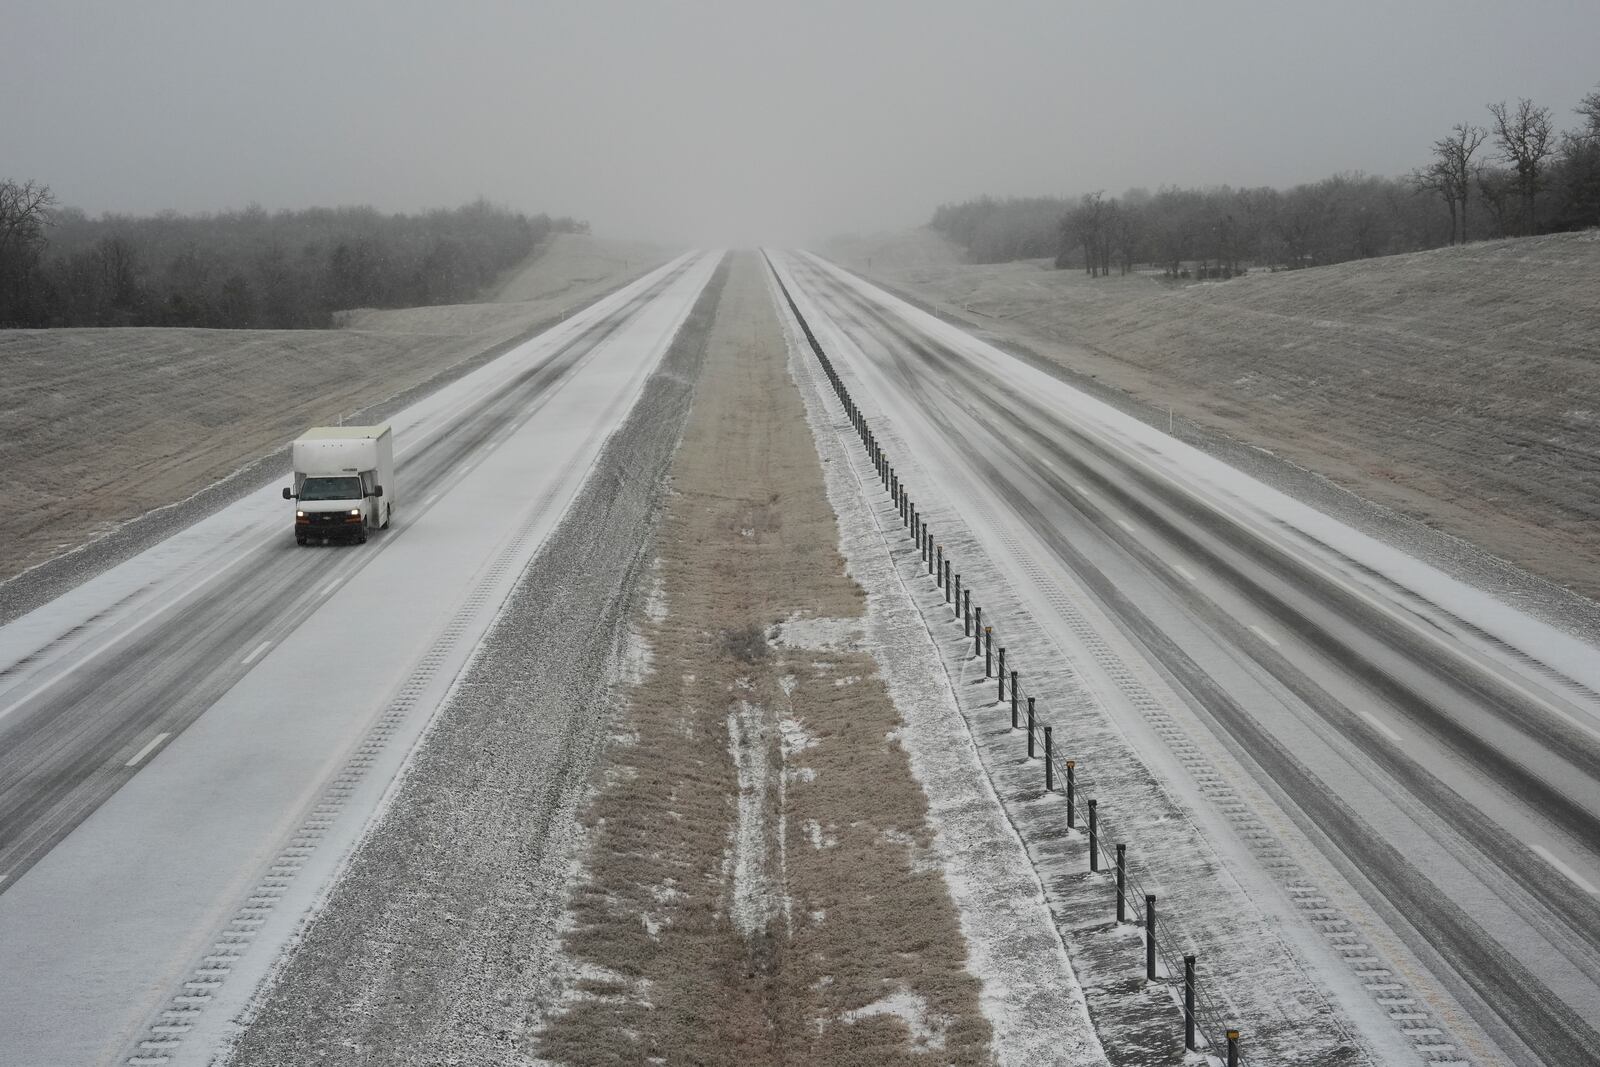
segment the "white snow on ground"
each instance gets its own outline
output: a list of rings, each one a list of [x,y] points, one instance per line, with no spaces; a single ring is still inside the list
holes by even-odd
[[[935,832],[933,848],[959,914],[972,972],[982,983],[981,1005],[994,1031],[993,1051],[999,1063],[1024,1066],[1104,1064],[1106,1058],[1088,1018],[1083,996],[1049,912],[1038,877],[989,784],[919,611],[907,595],[888,550],[888,542],[866,501],[861,473],[852,466],[850,432],[774,286],[789,340],[791,373],[800,386],[823,465],[830,503],[838,516],[842,551],[849,573],[866,591],[868,608],[865,620],[838,620],[812,636],[815,641],[857,641],[841,623],[852,622],[864,633],[906,727],[899,732],[915,773],[929,799],[928,818]],[[808,619],[785,622],[780,643],[798,645]],[[820,826],[811,843],[828,843]]]
[[[1320,560],[1328,574],[1424,634],[1434,625],[1481,658],[1497,664],[1512,683],[1528,684],[1527,667],[1462,624],[1476,627],[1561,676],[1591,690],[1586,694],[1564,689],[1561,696],[1582,706],[1584,714],[1576,719],[1557,707],[1551,712],[1600,738],[1600,658],[1594,647],[1282,493],[1224,463],[1116,409],[813,256],[809,262],[894,313],[1024,395],[1042,398],[1108,447],[1189,490],[1196,499],[1220,505],[1267,540],[1286,544],[1297,557]],[[1395,585],[1391,586],[1349,565],[1351,559]],[[1396,586],[1411,595],[1395,605]],[[1426,626],[1406,618],[1407,610],[1421,616]],[[1551,684],[1549,677],[1531,680],[1536,687]],[[1440,640],[1440,648],[1453,652],[1449,642]]]
[[[1182,905],[1191,932],[1231,931],[1208,949],[1215,968],[1231,956],[1245,1010],[1226,1005],[1234,1019],[1299,1018],[1321,997],[1305,988],[1309,978],[1339,1005],[1370,1053],[1383,1062],[1413,1062],[1419,1051],[1400,1028],[1426,1029],[1391,1017],[1395,1009],[1376,999],[1412,995],[1482,1063],[1497,1058],[1476,1024],[1438,987],[1412,953],[1187,709],[1068,574],[1051,562],[1028,530],[942,453],[946,433],[913,431],[892,388],[881,395],[855,373],[856,350],[785,272],[791,291],[915,490],[920,508],[987,608],[996,608],[1015,661],[1029,669],[1032,691],[1056,694],[1057,713],[1073,716],[1072,737],[1128,754],[1123,729],[1152,742],[1137,746],[1167,783],[1178,785],[1193,810],[1178,823],[1160,817],[1130,826],[1134,814],[1122,816],[1120,824],[1152,859],[1148,888]],[[1318,891],[1285,902],[1282,886],[1258,870],[1251,848],[1238,841],[1239,825],[1205,808],[1209,794],[1189,783],[1190,764],[1161,750],[1175,737],[1159,726],[1163,708],[1211,782],[1230,793],[1230,804],[1256,815],[1250,835],[1283,844],[1287,857],[1279,869]],[[977,687],[958,640],[939,640],[969,716],[990,722],[999,714],[992,681]],[[926,616],[943,597],[923,574],[890,506],[890,547],[905,556]],[[846,420],[839,419],[845,459],[874,494],[880,491],[869,462],[854,460],[859,449]],[[990,773],[1010,778],[1012,760],[987,742],[990,730],[979,740]],[[931,320],[941,342],[965,351],[988,346]],[[1013,358],[987,348],[985,368],[1002,379],[1023,366]],[[876,291],[871,298],[922,327],[928,317]],[[1026,391],[1056,405],[1060,382],[1028,379]],[[1350,923],[1344,935],[1304,912],[1309,902]],[[1052,882],[1066,873],[1052,854],[1038,868]],[[1206,878],[1185,877],[1197,864],[1213,874]],[[1014,818],[1039,821],[1038,812],[1025,809]],[[1099,783],[1102,804],[1109,790],[1103,777]],[[1208,830],[1200,839],[1190,818]],[[1066,621],[1041,627],[1036,618]],[[1347,944],[1364,954],[1339,954]],[[1139,700],[1120,690],[1131,684]],[[1136,773],[1123,785],[1140,786]],[[1406,977],[1421,984],[1401,987]]]
[[[942,1050],[945,1046],[946,1020],[930,1014],[928,1005],[922,997],[902,988],[865,1006],[843,1013],[840,1018],[846,1025],[872,1016],[887,1016],[897,1018],[905,1024],[911,1035],[914,1046],[934,1051]]]
[[[861,620],[848,618],[804,617],[797,615],[782,623],[771,638],[771,642],[779,647],[825,651],[860,651],[862,647],[863,631]]]
[[[401,498],[405,522],[351,557],[344,584],[296,630],[280,638],[239,683],[0,897],[0,939],[10,965],[0,970],[0,999],[10,1014],[0,1033],[0,1063],[106,1063],[141,1052],[174,1064],[206,1064],[227,1039],[231,1022],[329,886],[406,756],[544,536],[552,530],[711,275],[717,256],[680,260],[688,268],[663,295],[564,379],[549,403],[442,492],[439,511]],[[0,663],[12,663],[55,641],[0,698],[0,714],[27,691],[116,644],[160,610],[215,591],[249,547],[290,532],[277,486],[266,488],[0,630]],[[403,452],[417,447],[453,414],[495,391],[659,278],[638,282],[391,419]],[[522,487],[515,506],[507,506],[506,485]],[[64,640],[56,640],[103,611],[97,621]],[[303,699],[314,678],[316,700]]]
[[[728,748],[736,770],[739,787],[737,818],[731,833],[728,864],[731,869],[731,893],[730,918],[735,928],[748,939],[763,931],[778,910],[774,880],[767,868],[767,831],[765,819],[770,784],[768,754],[770,740],[766,713],[762,708],[741,699],[727,714]],[[779,826],[778,841],[783,841],[783,828]]]

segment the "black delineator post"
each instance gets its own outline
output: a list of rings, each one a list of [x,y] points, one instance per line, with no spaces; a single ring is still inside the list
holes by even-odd
[[[952,589],[951,585],[952,573],[951,561],[947,559],[943,562],[944,574],[944,580],[943,584],[945,593],[945,603],[950,603],[952,599]]]
[[[1001,647],[998,651],[998,662],[997,677],[998,681],[997,696],[997,701],[1003,701],[1005,696],[1006,677],[1005,654],[1005,648]]]
[[[1067,759],[1065,763],[1067,778],[1066,790],[1067,812],[1067,825],[1069,829],[1075,828],[1075,759]]]
[[[1227,1048],[1227,1061],[1228,1067],[1238,1067],[1239,1055],[1240,1031],[1229,1028],[1226,1032]]]
[[[936,567],[935,571],[936,583],[936,587],[942,588],[946,588],[946,563],[944,559],[942,544],[936,547]],[[948,591],[945,598],[948,603]]]
[[[1185,1046],[1187,1050],[1193,1051],[1197,1050],[1195,1038],[1195,977],[1196,955],[1184,955],[1185,971],[1184,984]]]
[[[1053,792],[1054,786],[1053,762],[1052,751],[1053,747],[1052,738],[1052,728],[1047,725],[1043,728],[1044,738],[1044,759],[1046,792]]]
[[[975,656],[983,653],[982,636],[981,607],[973,608],[973,636],[975,645],[974,652]]]
[[[1156,899],[1154,895],[1146,894],[1146,960],[1147,980],[1152,982],[1156,981]]]
[[[1116,914],[1116,921],[1120,924],[1126,922],[1126,900],[1125,896],[1126,878],[1126,845],[1119,842],[1116,846],[1116,883],[1117,891]]]
[[[962,611],[964,632],[964,637],[970,636],[971,630],[971,621],[970,598],[969,596],[967,607]],[[962,608],[959,603],[958,609]]]
[[[1097,800],[1091,798],[1088,802],[1089,850],[1090,871],[1096,873],[1099,869],[1097,815]]]
[[[993,662],[992,627],[983,627],[983,642],[985,662],[986,678],[993,676]]]
[[[1019,698],[1018,691],[1018,672],[1012,669],[1010,678],[1011,690],[1011,716],[1013,729],[1017,728]]]
[[[1035,716],[1034,701],[1031,697],[1028,702],[1026,728],[1027,734],[1027,753],[1029,760],[1035,757]]]
[[[970,590],[963,592],[961,584],[961,576],[958,571],[956,578],[957,604],[956,603],[957,612],[965,615],[969,614],[970,602]]]

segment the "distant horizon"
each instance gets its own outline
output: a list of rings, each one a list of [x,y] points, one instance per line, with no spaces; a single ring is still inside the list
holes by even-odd
[[[863,6],[823,0],[800,11],[776,4],[520,5],[480,1],[451,8],[398,10],[372,0],[329,7],[294,2],[266,11],[189,2],[153,6],[17,4],[0,51],[0,120],[7,131],[6,178],[38,180],[89,215],[357,206],[408,214],[485,198],[523,212],[576,216],[611,236],[700,245],[786,244],[925,224],[935,207],[980,196],[1060,196],[1143,187],[1292,186],[1349,171],[1392,178],[1426,162],[1430,144],[1457,122],[1486,123],[1486,103],[1527,97],[1553,111],[1559,129],[1573,126],[1572,107],[1599,82],[1600,5],[1453,3],[1307,5],[1224,0],[1199,8],[1063,5],[1013,0],[983,8],[898,1]]]

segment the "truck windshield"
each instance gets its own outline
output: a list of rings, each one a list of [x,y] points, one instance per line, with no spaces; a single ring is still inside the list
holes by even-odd
[[[307,477],[301,487],[297,498],[302,501],[323,501],[360,499],[363,495],[359,477]]]

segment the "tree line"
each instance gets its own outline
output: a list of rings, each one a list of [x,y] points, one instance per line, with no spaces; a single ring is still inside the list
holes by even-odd
[[[1080,266],[1092,276],[1131,272],[1136,264],[1158,264],[1168,276],[1230,277],[1256,265],[1297,268],[1430,248],[1477,238],[1567,231],[1600,225],[1600,90],[1596,88],[1575,109],[1579,125],[1558,133],[1553,112],[1528,100],[1489,105],[1486,124],[1459,123],[1432,145],[1429,163],[1400,178],[1346,173],[1285,189],[1236,187],[1133,189],[1116,198],[1097,192],[1077,198],[981,198],[938,207],[929,224],[964,248],[973,262],[997,262],[1054,256],[1058,267]]]
[[[92,219],[79,209],[59,207],[47,186],[31,181],[0,181],[0,327],[167,326],[225,328],[326,328],[336,310],[359,307],[389,308],[460,302],[477,296],[554,232],[587,232],[587,224],[571,218],[521,214],[481,199],[461,207],[414,214],[385,214],[367,206],[268,212],[256,205],[237,211],[187,216],[171,212],[142,217],[108,214]]]

